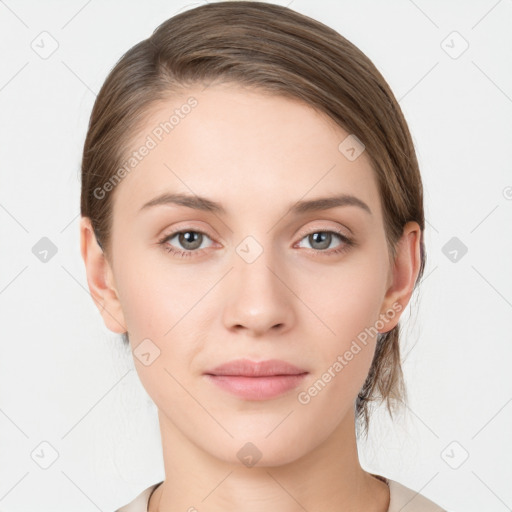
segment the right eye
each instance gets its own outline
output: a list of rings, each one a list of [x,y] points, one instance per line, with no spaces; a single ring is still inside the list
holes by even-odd
[[[201,247],[204,237],[210,238],[205,232],[192,229],[181,229],[181,230],[166,234],[159,242],[167,252],[173,253],[176,257],[189,257],[193,255],[193,253],[202,252]],[[177,238],[177,242],[182,246],[184,250],[177,249],[173,245],[168,243],[175,238]]]

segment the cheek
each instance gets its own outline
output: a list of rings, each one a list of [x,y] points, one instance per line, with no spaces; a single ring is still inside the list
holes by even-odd
[[[318,342],[322,349],[318,351],[317,357],[321,359],[322,381],[333,381],[333,389],[344,395],[355,395],[366,379],[373,358],[378,332],[377,323],[382,305],[386,267],[378,259],[360,256],[349,263],[340,266],[339,271],[315,279],[315,283],[321,286],[311,287],[311,278],[303,278],[302,287],[308,291],[303,299],[318,316],[321,322],[312,318],[322,333]]]
[[[383,299],[386,273],[385,266],[378,260],[361,254],[349,261],[343,262],[338,269],[329,269],[321,274],[305,274],[300,277],[300,293],[304,301],[325,325],[324,331],[327,339],[331,339],[334,346],[341,342],[345,343],[356,337],[367,328],[374,326],[379,317]]]
[[[353,282],[346,281],[347,288],[344,294],[338,295],[338,299],[335,303],[336,307],[332,312],[332,316],[334,324],[334,330],[340,333],[345,342],[357,338],[364,338],[363,332],[373,332],[371,328],[374,327],[378,319],[382,301],[382,297],[375,291],[379,289],[380,284],[378,278],[372,279],[372,275],[366,274],[365,279],[358,279],[357,276],[352,276]]]
[[[116,280],[118,284],[119,298],[125,319],[127,329],[131,337],[138,338],[151,337],[164,340],[172,335],[172,329],[192,308],[198,297],[200,287],[193,284],[198,280],[186,270],[185,266],[166,261],[166,254],[162,249],[162,255],[155,261],[149,263],[147,254],[138,254],[134,251],[126,251],[124,256],[116,267]],[[161,250],[153,247],[152,252]]]
[[[337,293],[335,299],[328,303],[328,310],[323,309],[323,319],[334,333],[324,330],[326,334],[318,336],[315,371],[301,389],[301,394],[297,396],[298,401],[305,406],[306,411],[316,411],[320,414],[329,409],[329,420],[335,424],[342,420],[354,403],[367,377],[374,355],[378,332],[372,328],[378,318],[380,302],[375,298],[375,288],[370,286],[363,287],[360,280],[357,286],[352,287],[350,281],[345,281],[346,286],[352,289],[352,293]]]
[[[211,331],[211,319],[217,318],[216,311],[209,311],[205,314],[204,308],[207,301],[201,301],[213,284],[212,276],[199,276],[186,266],[169,263],[165,260],[166,253],[156,263],[148,264],[147,257],[133,251],[121,259],[116,267],[116,280],[120,300],[138,373],[146,389],[153,387],[152,396],[159,393],[158,381],[169,382],[170,388],[176,384],[167,372],[173,373],[180,381],[187,378],[186,371],[195,354],[201,349],[205,337]],[[137,361],[138,352],[144,352],[159,354],[151,364],[146,366]]]

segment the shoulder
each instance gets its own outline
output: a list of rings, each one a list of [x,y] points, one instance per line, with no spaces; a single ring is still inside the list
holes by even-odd
[[[419,493],[407,487],[396,481],[385,478],[385,480],[389,487],[390,491],[390,500],[389,507],[387,512],[447,512],[443,508]]]
[[[150,495],[157,486],[163,482],[159,482],[152,485],[145,489],[130,502],[127,504],[115,510],[115,512],[147,512],[147,507]]]
[[[382,477],[379,474],[380,479],[385,481],[388,485],[390,490],[390,500],[389,507],[387,512],[446,512],[445,510],[421,494],[403,485],[396,481]],[[138,495],[129,503],[116,510],[115,512],[147,512],[147,506],[150,495],[153,491],[161,482],[149,486]]]

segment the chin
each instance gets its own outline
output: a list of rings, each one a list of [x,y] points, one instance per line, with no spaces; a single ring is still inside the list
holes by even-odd
[[[280,422],[276,422],[273,426],[274,432],[265,425],[259,429],[253,424],[250,434],[245,428],[235,429],[228,429],[233,438],[227,434],[221,433],[213,437],[209,435],[201,436],[201,441],[208,438],[208,445],[201,442],[203,450],[207,451],[214,457],[227,463],[242,467],[274,467],[286,465],[295,461],[310,451],[312,447],[303,443],[305,439],[311,440],[311,436],[302,435],[298,432],[290,433],[289,429],[279,427],[275,428]]]

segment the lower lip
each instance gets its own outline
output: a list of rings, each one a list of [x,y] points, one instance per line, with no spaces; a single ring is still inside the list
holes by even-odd
[[[231,376],[215,375],[206,374],[206,376],[219,387],[233,394],[248,400],[264,400],[276,397],[298,386],[307,374],[307,373],[296,375],[284,375],[260,377]]]

